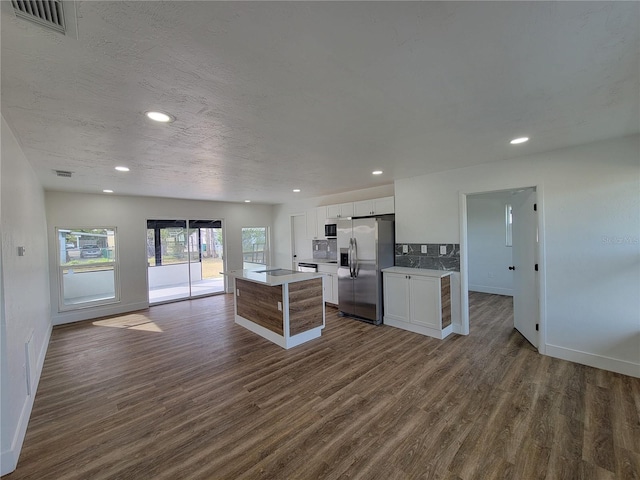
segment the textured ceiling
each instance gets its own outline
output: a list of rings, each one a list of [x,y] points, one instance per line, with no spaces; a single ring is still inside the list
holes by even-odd
[[[276,203],[295,200],[294,188],[302,188],[301,196],[317,196],[390,183],[395,179],[520,156],[638,132],[640,128],[640,2],[218,2],[75,2],[78,35],[61,35],[14,17],[9,2],[3,1],[1,30],[2,112],[46,189],[91,192],[112,188],[117,194],[148,195],[183,198]],[[142,115],[153,108],[169,112],[178,119],[170,125],[154,124]],[[532,141],[517,147],[507,144],[511,137],[529,135]],[[53,169],[74,171],[72,179],[56,178]],[[129,174],[114,171],[116,164],[131,167]],[[373,169],[385,170],[380,178],[370,175]]]

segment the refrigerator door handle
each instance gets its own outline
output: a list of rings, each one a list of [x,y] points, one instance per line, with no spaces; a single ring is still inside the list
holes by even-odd
[[[349,239],[348,260],[349,268],[350,278],[353,278],[353,265],[352,261],[353,249],[353,237]]]
[[[358,259],[358,252],[357,241],[355,237],[353,240],[353,247],[354,255],[353,253],[354,261],[354,278],[358,278],[358,266],[359,268]]]

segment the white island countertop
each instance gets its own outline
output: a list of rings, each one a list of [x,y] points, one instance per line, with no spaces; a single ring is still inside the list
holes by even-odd
[[[418,275],[431,277],[442,278],[450,275],[454,273],[453,271],[449,271],[428,269],[417,268],[403,267],[394,267],[385,268],[381,270],[384,273],[393,273],[409,275]]]
[[[321,259],[304,259],[302,260],[298,260],[298,263],[323,264],[333,265],[337,266],[337,260]]]
[[[221,273],[232,277],[246,280],[269,286],[275,286],[324,277],[322,273],[308,272],[300,272],[274,267],[265,266],[265,267],[253,270],[234,270]]]

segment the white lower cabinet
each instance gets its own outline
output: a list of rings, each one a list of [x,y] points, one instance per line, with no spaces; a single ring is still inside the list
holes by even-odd
[[[394,267],[383,270],[384,308],[384,324],[426,335],[442,339],[451,333],[450,273],[439,271]]]
[[[325,302],[337,305],[338,303],[338,279],[337,270],[338,268],[336,264],[318,264],[318,272],[324,273],[323,282],[324,300]]]

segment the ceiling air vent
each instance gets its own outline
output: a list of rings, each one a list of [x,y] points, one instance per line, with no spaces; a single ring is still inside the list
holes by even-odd
[[[72,173],[71,171],[55,170],[55,174],[59,177],[71,178],[72,177]]]
[[[62,0],[11,0],[15,14],[19,17],[26,19],[54,30],[61,33],[65,34],[65,23],[63,9]]]

